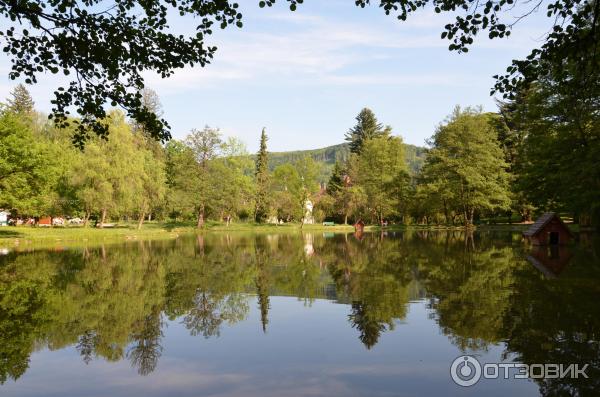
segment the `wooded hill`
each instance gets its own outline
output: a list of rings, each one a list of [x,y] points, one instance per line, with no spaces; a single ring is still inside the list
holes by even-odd
[[[350,151],[349,143],[341,143],[343,144],[334,145],[323,148],[310,150],[304,150],[281,152],[269,152],[269,168],[272,172],[277,166],[288,163],[293,163],[307,155],[317,162],[322,165],[320,172],[319,179],[324,182],[328,180],[332,172],[333,167],[336,161],[345,163],[349,155]],[[416,175],[422,167],[424,163],[426,154],[426,148],[408,144],[404,144],[404,152],[406,161],[411,175]]]

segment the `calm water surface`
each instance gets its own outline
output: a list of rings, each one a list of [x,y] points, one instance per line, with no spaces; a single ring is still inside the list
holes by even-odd
[[[597,238],[581,235],[578,244],[558,251],[533,250],[522,243],[518,233],[476,234],[470,239],[461,233],[405,233],[353,235],[337,234],[286,234],[274,235],[218,234],[180,238],[173,241],[135,242],[86,248],[11,252],[0,256],[0,396],[278,396],[589,396],[600,395],[600,248]],[[458,387],[451,380],[449,368],[456,356],[474,354],[481,362],[566,363],[588,364],[589,379],[483,380],[469,388]]]

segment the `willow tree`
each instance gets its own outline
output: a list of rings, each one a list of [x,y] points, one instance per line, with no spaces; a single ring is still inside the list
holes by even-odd
[[[151,191],[162,190],[155,185],[161,181],[160,171],[155,164],[145,164],[150,159],[145,159],[146,151],[139,148],[129,125],[127,124],[123,113],[114,110],[105,121],[110,132],[110,138],[106,140],[98,138],[91,139],[88,143],[75,162],[71,173],[71,184],[75,187],[78,199],[82,204],[86,222],[93,213],[100,213],[99,226],[102,227],[109,215],[118,216],[128,216],[136,211],[143,212],[147,206],[140,202],[158,198]],[[150,185],[156,186],[151,190]]]

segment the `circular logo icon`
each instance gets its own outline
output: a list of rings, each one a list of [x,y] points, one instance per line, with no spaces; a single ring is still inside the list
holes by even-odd
[[[455,358],[451,366],[450,371],[452,379],[458,385],[465,387],[471,386],[477,383],[481,377],[482,373],[481,365],[475,357],[466,355]]]

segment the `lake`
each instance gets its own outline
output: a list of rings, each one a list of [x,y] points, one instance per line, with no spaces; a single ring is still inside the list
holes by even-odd
[[[49,250],[3,252],[0,256],[0,396],[267,396],[529,396],[598,395],[600,388],[600,242],[596,236],[580,235],[576,245],[554,249],[535,249],[524,244],[518,232],[479,232],[469,236],[461,232],[434,232],[419,231],[363,234],[300,233],[267,234],[217,233],[160,241],[132,241],[122,244],[79,248],[59,247]],[[483,378],[471,387],[454,384],[449,369],[456,358],[467,353],[482,363],[557,364],[587,365],[585,378],[513,379]]]

